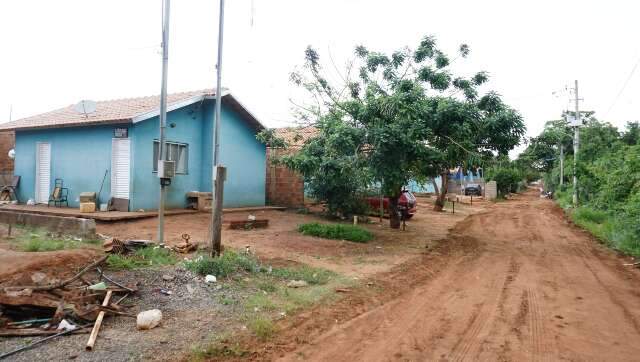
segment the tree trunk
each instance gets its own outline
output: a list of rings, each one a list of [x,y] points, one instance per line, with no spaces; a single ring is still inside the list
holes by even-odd
[[[436,203],[435,201],[434,207],[434,211],[442,211],[444,207],[446,194],[447,194],[448,184],[448,172],[445,172],[441,173],[442,186],[438,193],[436,189],[437,196]]]
[[[393,229],[399,229],[401,224],[401,220],[398,205],[399,196],[391,196],[393,197],[389,197],[389,213],[390,227]]]

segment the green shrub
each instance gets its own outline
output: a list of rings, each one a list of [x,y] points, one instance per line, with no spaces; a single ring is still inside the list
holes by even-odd
[[[487,176],[489,181],[496,181],[497,189],[499,195],[504,196],[510,193],[514,193],[520,191],[519,188],[523,179],[523,177],[519,171],[514,168],[496,168],[489,171]]]
[[[220,277],[225,277],[231,274],[242,271],[249,272],[258,272],[260,269],[259,264],[257,259],[251,255],[241,254],[231,250],[229,250],[224,252],[222,256],[213,258],[206,256],[200,256],[193,260],[185,262],[185,267],[192,272],[202,275],[210,274]]]
[[[365,229],[354,225],[338,224],[323,224],[315,222],[299,225],[298,227],[298,231],[305,235],[310,235],[330,239],[345,240],[364,243],[373,239],[373,234]]]
[[[580,207],[575,210],[573,214],[574,218],[585,221],[598,224],[602,224],[606,221],[608,216],[606,212],[586,207]]]

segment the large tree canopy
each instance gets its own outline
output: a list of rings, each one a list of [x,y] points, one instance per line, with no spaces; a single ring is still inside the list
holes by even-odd
[[[282,162],[301,172],[310,183],[311,191],[328,203],[333,211],[349,213],[341,204],[345,191],[356,198],[361,197],[362,191],[377,184],[390,199],[391,227],[398,227],[397,204],[402,188],[411,180],[422,180],[439,175],[445,175],[442,195],[446,192],[446,179],[449,169],[461,165],[471,166],[484,158],[506,153],[519,143],[524,131],[522,117],[514,110],[503,103],[497,93],[491,91],[481,96],[479,87],[489,79],[486,71],[468,75],[454,75],[450,65],[454,61],[469,55],[469,47],[461,44],[456,58],[452,59],[437,47],[434,37],[423,38],[415,50],[404,48],[389,54],[371,51],[362,46],[356,47],[354,59],[343,74],[339,73],[340,81],[333,81],[321,64],[318,52],[309,46],[305,53],[306,62],[303,69],[292,74],[291,79],[297,85],[308,91],[312,102],[301,105],[299,114],[305,122],[315,124],[320,130],[319,135],[307,143],[299,153],[283,158]]]

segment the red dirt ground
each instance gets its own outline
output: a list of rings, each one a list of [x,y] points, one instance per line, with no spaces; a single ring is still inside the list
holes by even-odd
[[[640,354],[640,272],[621,265],[626,261],[597,243],[590,235],[570,224],[553,201],[539,199],[536,193],[530,192],[511,201],[496,204],[458,224],[448,237],[431,252],[372,279],[373,286],[352,293],[336,304],[318,307],[280,325],[281,333],[269,344],[254,343],[252,358],[258,360],[311,361],[466,360],[516,361],[527,360],[590,360],[637,361]]]
[[[377,218],[372,218],[372,224],[360,224],[375,234],[376,238],[371,242],[362,244],[345,241],[324,239],[301,235],[296,229],[299,224],[315,221],[324,222],[328,221],[313,215],[298,214],[294,212],[272,211],[261,211],[253,213],[256,217],[269,219],[269,227],[265,229],[245,230],[231,230],[225,225],[222,232],[223,245],[235,248],[244,248],[248,246],[262,258],[295,261],[329,269],[351,276],[365,276],[384,271],[417,255],[428,245],[444,237],[454,225],[468,215],[483,209],[488,203],[474,200],[474,205],[457,205],[455,214],[432,212],[429,199],[421,199],[419,212],[407,224],[407,230],[403,232],[389,230],[387,218],[380,226]],[[205,240],[207,236],[210,214],[201,213],[192,215],[177,215],[165,217],[165,234],[169,244],[180,242],[182,233],[189,233],[192,241],[206,248]],[[123,239],[155,239],[157,232],[157,219],[145,219],[136,221],[112,223],[99,223],[97,229],[99,233]],[[249,213],[230,213],[224,215],[224,221],[233,220],[246,220]]]
[[[46,252],[21,252],[3,249],[0,252],[0,282],[3,286],[12,285],[32,285],[33,283],[30,278],[33,273],[39,271],[47,274],[56,278],[62,278],[72,275],[75,271],[77,266],[82,266],[91,262],[99,253],[94,250],[86,249],[81,249]]]

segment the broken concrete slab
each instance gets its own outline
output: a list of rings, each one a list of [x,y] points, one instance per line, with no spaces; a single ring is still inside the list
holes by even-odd
[[[71,217],[65,217],[6,211],[0,210],[0,223],[14,225],[21,225],[47,229],[47,230],[67,235],[77,236],[83,238],[96,238],[96,225],[95,221],[91,219],[87,219]]]

